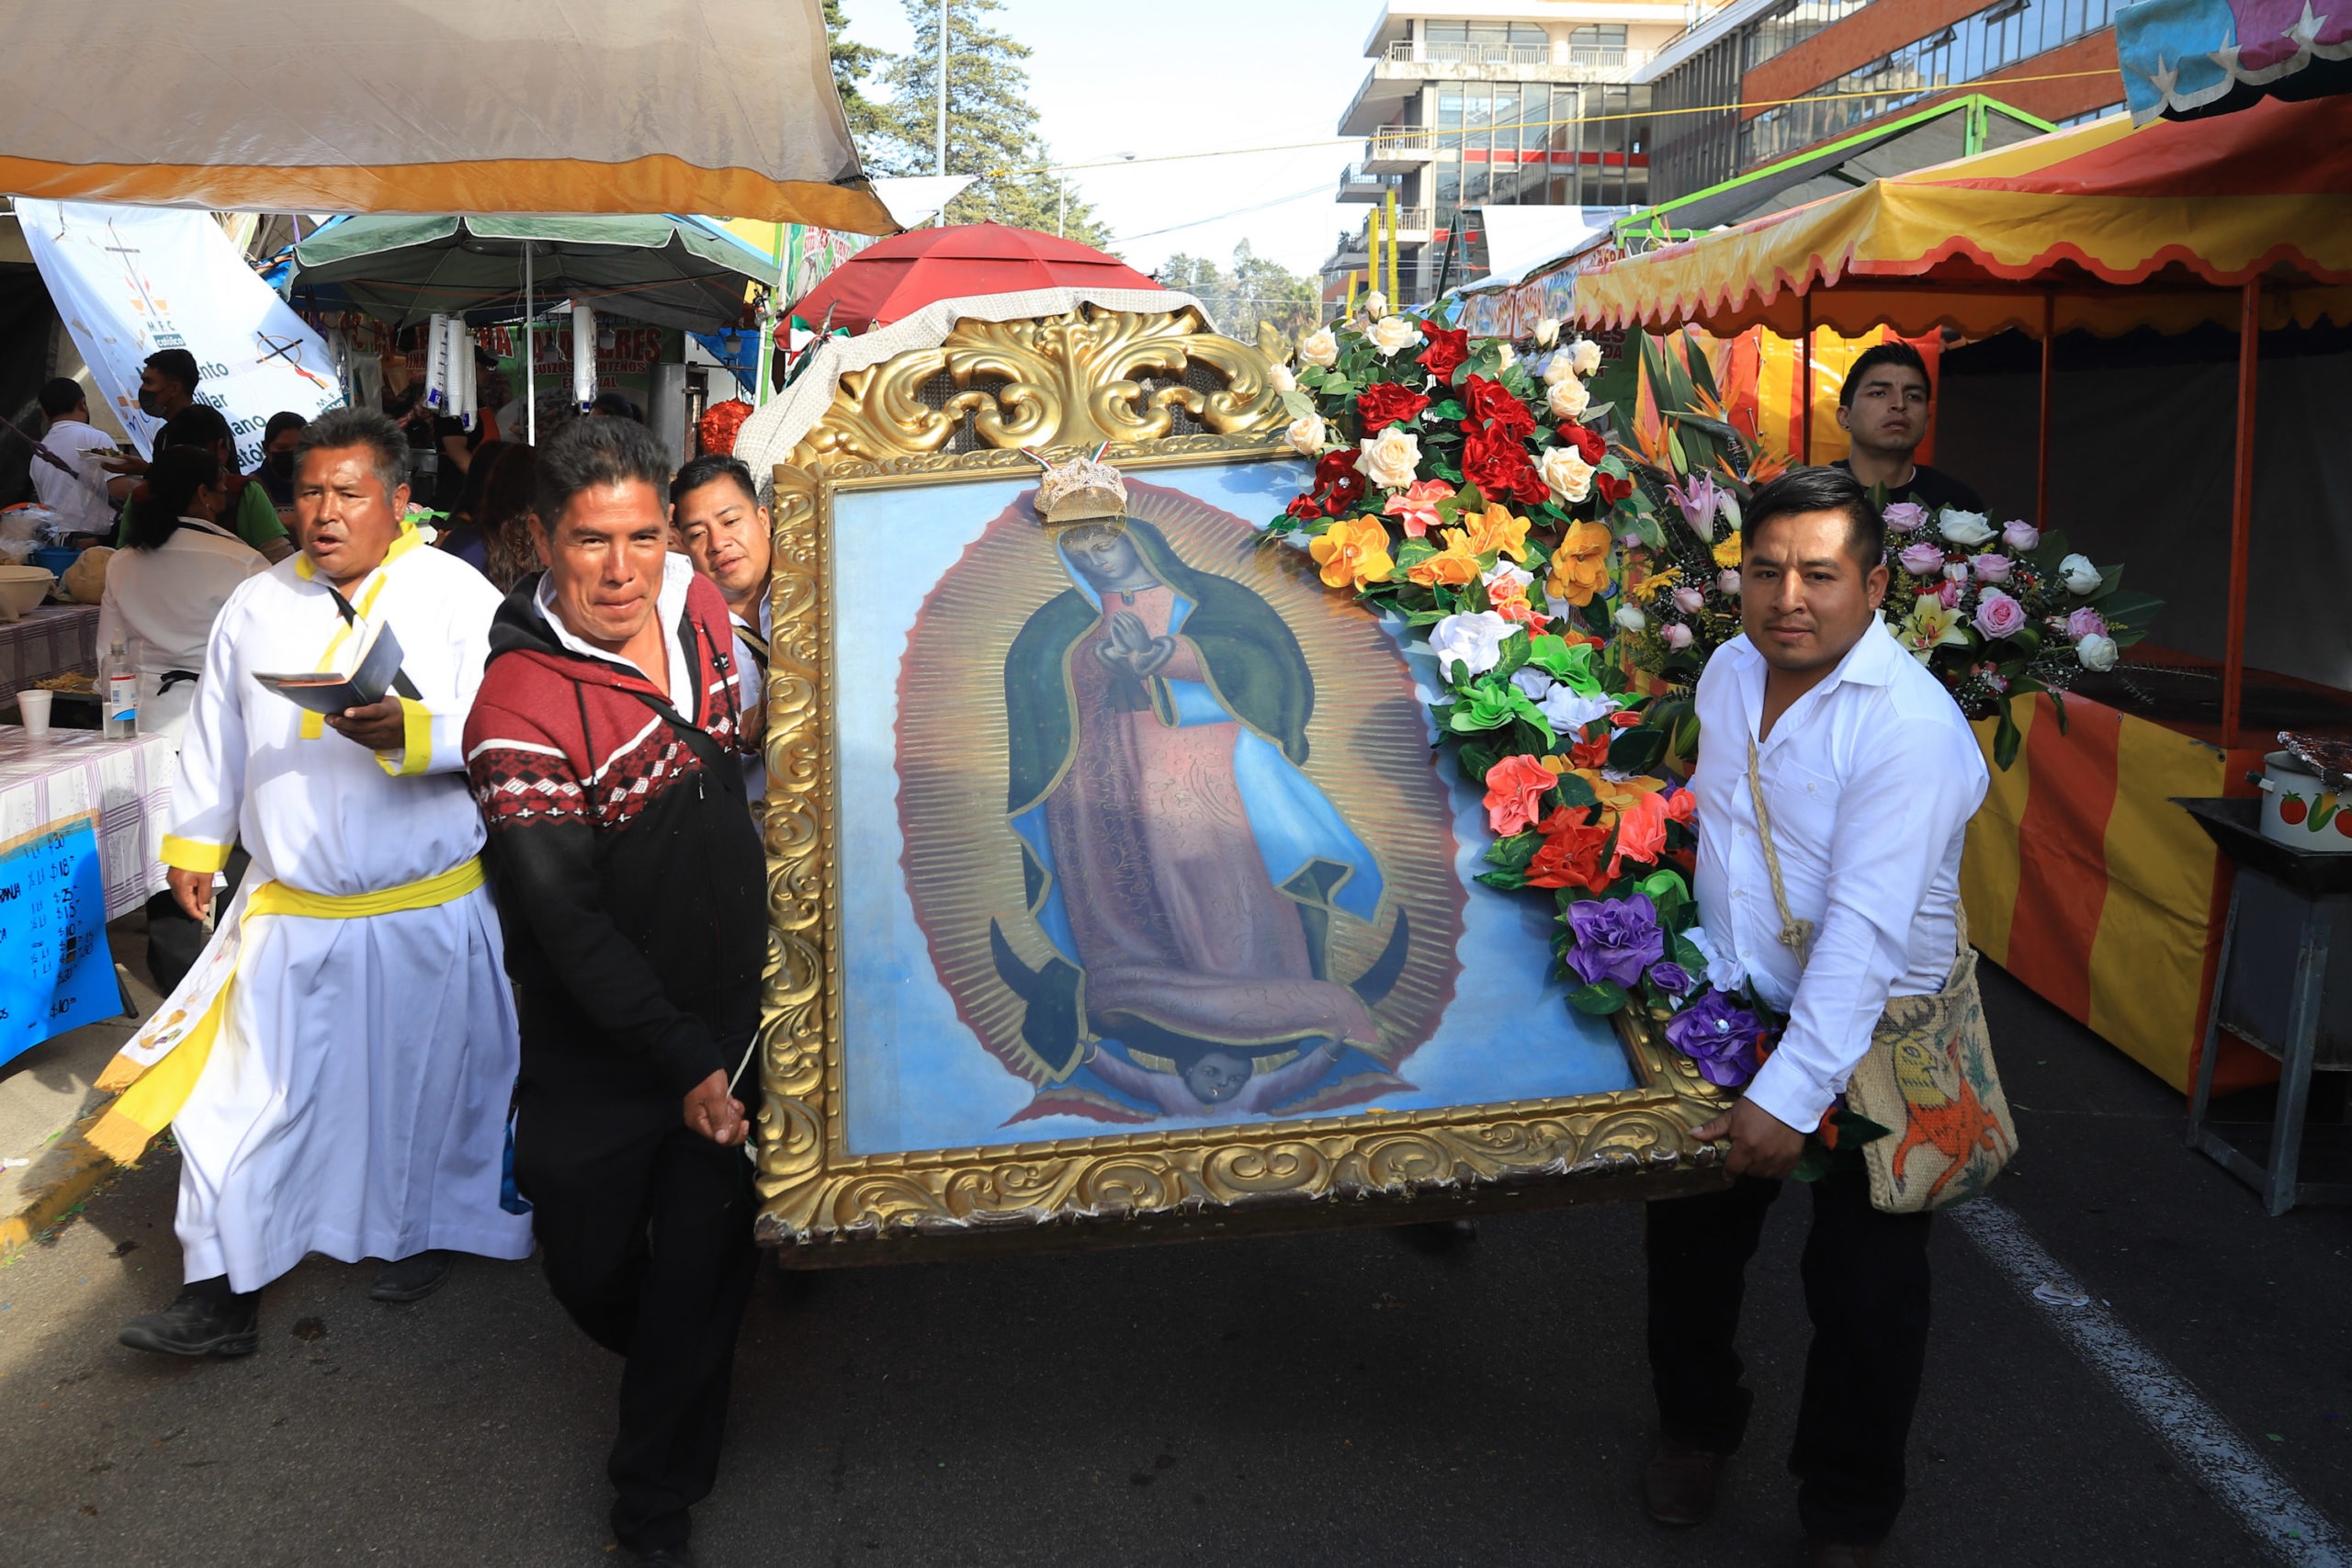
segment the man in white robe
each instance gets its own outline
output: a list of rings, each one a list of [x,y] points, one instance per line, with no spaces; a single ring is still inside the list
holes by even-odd
[[[183,1156],[177,1220],[187,1286],[169,1308],[127,1325],[122,1343],[164,1354],[238,1355],[256,1348],[259,1291],[314,1251],[347,1261],[381,1257],[377,1299],[413,1301],[443,1281],[453,1249],[512,1260],[530,1252],[529,1219],[501,1207],[504,1126],[517,1064],[517,1031],[496,913],[479,860],[485,831],[469,794],[459,740],[486,660],[498,594],[481,575],[403,527],[405,442],[381,415],[345,409],[309,425],[297,457],[296,514],[302,552],[243,584],[220,611],[187,730],[164,854],[174,896],[200,919],[233,843],[252,853],[252,868],[202,960],[101,1080],[130,1085],[92,1140],[121,1158],[169,1122]],[[254,679],[258,674],[347,669],[378,626],[399,637],[403,680],[380,703],[321,718]]]

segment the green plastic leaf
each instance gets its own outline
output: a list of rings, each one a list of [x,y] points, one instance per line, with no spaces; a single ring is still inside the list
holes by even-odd
[[[1466,408],[1458,400],[1447,399],[1436,402],[1425,411],[1425,417],[1432,420],[1458,422],[1466,416]]]
[[[1571,807],[1589,807],[1599,806],[1598,797],[1587,780],[1574,774],[1565,773],[1560,776],[1556,788],[1564,804]]]
[[[1595,696],[1601,693],[1593,667],[1595,649],[1589,644],[1571,645],[1555,634],[1545,634],[1533,637],[1527,660],[1566,684],[1581,695]]]
[[[1623,1010],[1629,1005],[1630,998],[1623,987],[1609,980],[1583,986],[1569,993],[1567,1000],[1580,1011],[1596,1016],[1609,1016]]]
[[[1619,731],[1609,749],[1609,766],[1621,773],[1638,773],[1650,771],[1665,755],[1667,741],[1666,732],[1645,725]]]
[[[1294,419],[1304,418],[1317,412],[1312,399],[1306,390],[1295,389],[1280,393],[1280,399],[1285,411]]]

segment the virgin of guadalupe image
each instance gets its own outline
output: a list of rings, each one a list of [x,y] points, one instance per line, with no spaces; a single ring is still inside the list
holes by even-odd
[[[1009,771],[1006,821],[1020,845],[1027,913],[1053,952],[1040,967],[1024,963],[994,920],[989,935],[997,974],[1023,1003],[1023,1040],[1057,1078],[1154,1117],[1214,1120],[1283,1113],[1340,1080],[1408,1087],[1385,1067],[1374,1011],[1406,964],[1413,935],[1401,913],[1381,953],[1359,975],[1332,973],[1334,919],[1375,921],[1385,893],[1380,862],[1304,770],[1316,683],[1295,637],[1272,606],[1239,581],[1190,567],[1151,525],[1124,515],[1124,488],[1114,469],[1084,458],[1048,472],[1036,504],[1069,587],[1031,613],[1012,643],[1004,671]]]

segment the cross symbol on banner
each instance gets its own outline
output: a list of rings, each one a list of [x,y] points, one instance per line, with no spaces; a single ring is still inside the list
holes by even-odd
[[[260,355],[258,364],[266,366],[270,360],[282,357],[290,368],[322,390],[334,390],[327,380],[303,365],[301,359],[304,344],[298,337],[279,338],[266,333],[256,331],[258,344],[269,351]]]

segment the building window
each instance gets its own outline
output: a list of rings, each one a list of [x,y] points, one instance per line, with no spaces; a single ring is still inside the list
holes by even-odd
[[[1424,21],[1419,56],[1424,62],[1499,64],[1545,64],[1551,61],[1549,36],[1540,25],[1525,23]]]
[[[1573,64],[1603,67],[1620,66],[1626,62],[1627,29],[1623,23],[1582,26],[1574,30],[1568,41],[1568,62]]]
[[[1859,70],[1818,87],[1797,102],[1776,107],[1747,121],[1740,130],[1740,164],[1746,168],[1763,164],[1822,141],[1931,95],[1959,86],[2110,25],[2113,0],[2002,0],[1958,23],[1926,36]]]
[[[1754,25],[1749,33],[1750,44],[1745,68],[1749,69],[1802,42],[1821,29],[1860,10],[1870,0],[1790,0]]]

